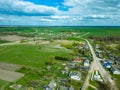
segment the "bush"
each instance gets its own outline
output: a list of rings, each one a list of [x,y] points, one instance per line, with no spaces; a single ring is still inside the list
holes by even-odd
[[[38,80],[32,80],[28,82],[29,85],[33,87],[40,87],[40,84]]]
[[[74,48],[72,44],[62,44],[61,46],[66,48],[69,49],[73,49]]]
[[[55,57],[56,60],[68,61],[69,59],[64,57],[56,56]]]

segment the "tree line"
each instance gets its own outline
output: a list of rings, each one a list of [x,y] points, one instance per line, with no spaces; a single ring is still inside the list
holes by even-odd
[[[120,41],[120,36],[108,36],[98,37],[94,36],[90,36],[87,38],[92,39],[102,41]]]

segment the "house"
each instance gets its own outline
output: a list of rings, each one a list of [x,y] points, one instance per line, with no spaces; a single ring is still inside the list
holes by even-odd
[[[87,58],[84,62],[84,67],[89,67],[90,63],[89,65],[89,60]]]
[[[81,80],[81,76],[80,72],[75,71],[71,71],[69,74],[70,78],[76,80]]]
[[[98,53],[102,53],[103,51],[99,49],[96,49],[97,54]]]
[[[81,60],[78,56],[74,61],[75,62],[81,62]]]
[[[76,65],[76,63],[74,62],[71,62],[67,63],[67,66],[70,68],[74,68]]]
[[[96,44],[95,47],[96,49],[100,48],[99,44]]]
[[[111,68],[111,63],[108,61],[103,65],[107,68]]]
[[[23,86],[20,84],[14,84],[9,87],[16,90],[17,90],[21,88]]]
[[[53,80],[52,79],[48,86],[53,90],[54,90],[54,89],[57,85],[55,81]]]
[[[62,70],[62,74],[67,74],[69,70],[69,69],[70,68],[66,67]]]
[[[110,68],[110,71],[114,74],[120,74],[120,71],[117,67],[113,66]]]
[[[97,58],[98,56],[99,58],[104,56],[101,55],[103,54],[98,53],[100,54],[97,54]]]
[[[51,66],[47,66],[46,68],[49,72],[51,70]]]
[[[44,86],[44,89],[42,90],[54,90],[48,86]]]
[[[74,90],[73,86],[71,85],[68,90]]]
[[[55,81],[53,80],[51,80],[49,84],[46,86],[45,85],[43,90],[54,90],[54,89],[57,85]]]

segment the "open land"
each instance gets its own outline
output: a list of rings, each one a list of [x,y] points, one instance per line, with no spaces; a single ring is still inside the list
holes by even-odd
[[[89,77],[91,78],[92,77],[87,74],[89,72],[91,76],[90,67],[92,67],[92,63],[94,63],[98,69],[101,68],[108,72],[108,76],[109,75],[113,78],[113,82],[115,82],[116,86],[119,90],[119,83],[120,75],[115,75],[111,73],[110,69],[107,69],[103,64],[99,62],[101,60],[106,60],[114,62],[112,65],[113,66],[120,68],[120,66],[119,61],[116,61],[120,56],[119,48],[120,42],[119,44],[120,27],[0,27],[0,82],[0,89],[3,90],[26,90],[30,87],[32,87],[36,90],[43,90],[43,88],[49,84],[51,80],[54,80],[57,84],[59,86],[53,89],[57,90],[58,87],[70,87],[71,86],[76,90],[80,90],[80,88],[84,87],[89,90],[95,90],[96,88],[99,90],[107,90],[108,88],[106,87],[100,88],[102,84],[102,86],[107,86],[105,82],[100,83],[94,80],[89,79]],[[80,72],[81,74],[81,79],[80,81],[74,80],[70,78],[69,73],[73,71]],[[90,61],[90,65],[87,69],[85,68],[84,63],[87,59],[91,60]],[[80,58],[80,62],[75,62],[75,65],[71,66],[68,65],[70,64],[74,64],[74,60],[79,57]],[[83,38],[89,40],[90,44],[91,42],[92,47],[89,46]],[[96,56],[91,52],[94,48]],[[111,58],[111,55],[115,57],[117,58],[115,59]],[[68,71],[65,70],[66,66],[68,69]],[[106,78],[101,78],[108,80]],[[93,59],[91,55],[93,55]],[[94,58],[98,59],[94,60]],[[99,47],[95,47],[98,46],[99,44]]]

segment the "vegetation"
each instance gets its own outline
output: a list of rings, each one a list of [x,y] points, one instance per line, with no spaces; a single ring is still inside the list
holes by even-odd
[[[0,89],[8,84],[6,83],[8,82],[1,80],[0,80]]]
[[[68,32],[66,33],[76,32],[81,33],[85,33],[89,32],[90,33],[86,36],[100,36],[98,37],[105,36],[119,36],[120,34],[120,27],[99,27],[95,26],[97,27],[0,27],[0,32],[17,32],[22,33],[23,36],[26,32],[28,36],[28,32],[30,37],[30,35],[32,35],[36,34],[36,30],[38,30],[39,34],[41,32],[45,32],[47,33],[51,31],[55,32],[53,33],[57,33],[61,32],[64,33]],[[99,34],[98,32],[99,30]],[[72,39],[71,37],[70,39]],[[30,34],[31,33],[33,34]]]
[[[10,41],[4,40],[0,40],[0,44],[7,43]]]
[[[73,60],[73,57],[80,57],[81,61],[78,65],[78,66],[82,65],[83,67],[83,60],[89,57],[90,59],[91,60],[90,52],[83,43],[82,44],[78,43],[81,41],[80,38],[88,38],[91,42],[98,43],[103,47],[99,48],[105,50],[110,50],[115,53],[118,54],[120,47],[119,43],[120,37],[119,38],[120,32],[120,27],[0,27],[0,35],[17,35],[26,37],[30,37],[33,38],[29,41],[26,40],[28,39],[22,39],[19,45],[1,46],[0,49],[0,62],[5,62],[9,63],[23,65],[21,66],[23,67],[16,71],[22,73],[26,74],[25,75],[24,77],[15,82],[9,84],[8,86],[14,84],[14,83],[19,84],[21,84],[26,87],[35,87],[33,88],[42,90],[43,85],[48,85],[48,84],[53,78],[60,85],[62,85],[62,82],[58,80],[59,77],[65,79],[63,78],[67,79],[65,85],[68,86],[72,85],[76,89],[74,90],[79,90],[85,79],[87,74],[87,71],[79,69],[80,68],[70,69],[71,70],[81,71],[82,79],[79,83],[79,81],[71,80],[67,74],[62,75],[61,71],[65,68],[66,63]],[[90,84],[96,87],[100,90],[107,90],[109,87],[109,85],[99,82],[94,81],[90,81]],[[108,43],[111,44],[111,41],[116,42],[116,44],[115,48],[110,49],[109,45],[107,48],[106,43],[106,42],[110,42]],[[116,84],[120,89],[119,85],[119,81],[120,77],[116,75],[113,75],[114,78],[116,82]],[[56,43],[58,44],[59,43],[53,41],[60,40],[62,39],[65,40],[63,44],[61,41],[60,41],[58,47],[56,45],[56,49],[54,45]],[[39,44],[40,40],[49,41],[50,43],[41,45]],[[35,43],[33,44],[23,44],[21,43],[29,42],[31,41]],[[0,44],[8,42],[4,40],[0,40]],[[6,84],[6,82],[1,80],[0,85]],[[93,88],[89,86],[87,90],[94,90]],[[10,90],[12,89],[7,89]]]
[[[47,48],[49,47],[46,45],[47,46],[43,45],[13,45],[11,46],[4,46],[0,47],[0,52],[1,50],[0,57],[0,62],[4,62],[18,64],[23,65],[36,67],[40,68],[45,66],[45,62],[49,60],[50,60],[49,57],[54,56],[61,56],[65,55],[67,58],[67,56],[70,57],[69,54],[68,50],[66,53],[65,50],[59,49],[55,49],[51,47],[49,51]],[[40,47],[41,49],[38,48]]]
[[[89,36],[88,38],[101,41],[120,41],[120,37],[118,36],[112,36],[100,37]]]
[[[96,90],[90,86],[89,85],[87,90]]]
[[[118,89],[120,89],[120,75],[111,75],[113,78]]]

